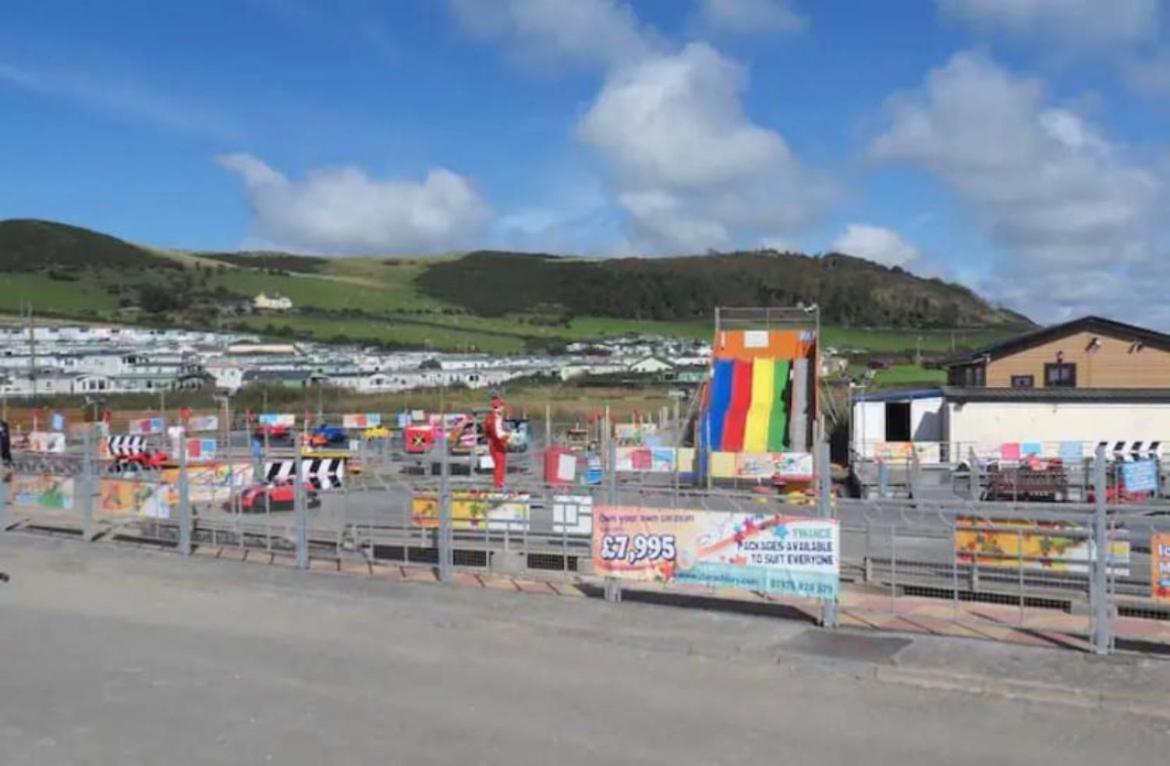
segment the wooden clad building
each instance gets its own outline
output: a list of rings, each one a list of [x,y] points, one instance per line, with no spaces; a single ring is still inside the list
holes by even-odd
[[[1042,388],[1155,389],[1170,388],[1170,335],[1094,316],[1089,316],[1069,322],[1041,329],[943,361],[948,385],[972,388]]]

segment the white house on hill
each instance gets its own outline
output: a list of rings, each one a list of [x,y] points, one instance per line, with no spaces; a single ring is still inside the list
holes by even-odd
[[[293,306],[292,302],[289,298],[275,294],[270,297],[263,292],[254,297],[253,303],[254,310],[278,311],[284,311],[291,310]]]

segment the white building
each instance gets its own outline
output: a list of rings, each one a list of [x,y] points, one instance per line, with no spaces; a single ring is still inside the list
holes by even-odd
[[[628,370],[633,373],[646,374],[654,374],[672,371],[675,365],[653,356],[647,356],[629,365]]]
[[[851,447],[854,454],[867,459],[891,453],[891,446],[915,443],[924,462],[965,460],[972,450],[986,460],[1012,453],[1054,457],[1071,454],[1090,455],[1098,443],[1141,445],[1148,451],[1154,443],[1170,448],[1170,389],[978,388],[943,387],[935,389],[877,392],[855,398],[852,411]]]
[[[276,294],[269,296],[264,293],[259,293],[253,300],[253,309],[260,311],[287,311],[293,309],[293,304],[290,298]]]

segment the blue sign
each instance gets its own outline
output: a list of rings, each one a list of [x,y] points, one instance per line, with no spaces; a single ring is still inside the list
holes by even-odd
[[[60,413],[56,412],[52,414],[51,426],[51,430],[56,431],[63,431],[65,428],[65,417]]]
[[[1126,492],[1156,492],[1158,483],[1157,465],[1155,460],[1141,460],[1132,462],[1127,462],[1122,465],[1122,478]]]

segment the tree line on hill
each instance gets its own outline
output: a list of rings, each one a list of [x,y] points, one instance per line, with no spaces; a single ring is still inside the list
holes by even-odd
[[[919,278],[899,268],[890,268],[843,254],[830,254],[818,257],[771,251],[742,252],[671,258],[574,259],[550,255],[478,250],[459,259],[434,262],[417,279],[417,286],[430,296],[464,306],[477,315],[494,316],[524,312],[561,312],[576,316],[595,315],[644,320],[683,320],[711,318],[717,306],[789,306],[818,304],[824,322],[841,325],[920,328],[953,327],[1026,326],[1031,323],[1019,314],[992,306],[966,288],[940,280]]]

